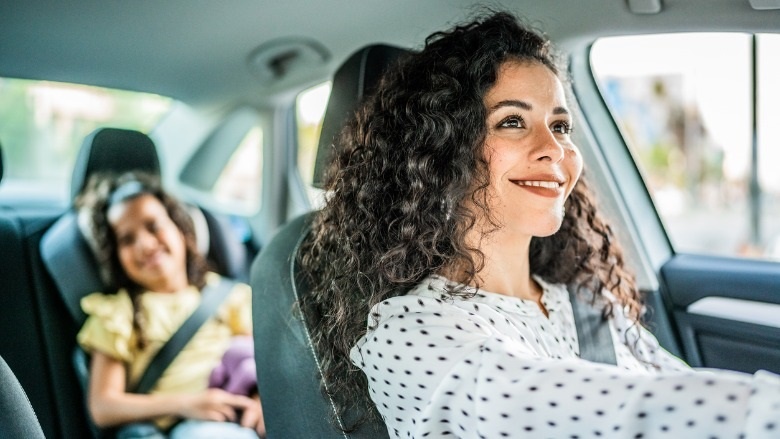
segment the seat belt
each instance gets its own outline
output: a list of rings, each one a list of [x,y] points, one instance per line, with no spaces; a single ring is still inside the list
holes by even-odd
[[[214,314],[216,310],[232,290],[235,282],[220,276],[220,282],[215,285],[206,285],[202,292],[202,298],[199,305],[181,326],[155,355],[150,362],[136,386],[128,391],[134,393],[147,393],[151,390],[165,370],[184,347],[189,342],[205,321]]]
[[[602,316],[602,310],[585,301],[575,291],[580,287],[573,285],[568,285],[568,292],[573,312],[580,350],[580,358],[594,362],[617,365],[615,350],[609,325],[609,319]]]

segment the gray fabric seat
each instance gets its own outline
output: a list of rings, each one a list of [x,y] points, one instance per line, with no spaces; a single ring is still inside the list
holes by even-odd
[[[14,373],[2,357],[0,355],[0,438],[15,439],[31,439],[44,438],[43,431],[25,391]],[[7,251],[11,250],[5,238],[12,239],[11,236],[7,236],[6,229],[6,222],[4,218],[0,218],[0,240]],[[13,289],[13,294],[20,294],[13,283],[6,274],[13,275],[13,273],[3,271],[2,279],[6,287]],[[0,146],[0,182],[4,172],[2,148]],[[12,232],[18,230],[14,227],[9,227],[8,234],[13,236],[13,240],[19,240],[17,234]],[[14,259],[19,260],[17,253]]]
[[[379,438],[388,437],[385,425],[381,423],[364,424],[356,431],[344,434],[336,425],[343,420],[336,420],[332,403],[323,393],[318,359],[312,345],[307,326],[299,315],[293,313],[294,304],[302,297],[309,293],[309,289],[298,274],[297,256],[298,246],[309,230],[311,214],[306,214],[291,221],[281,228],[253,262],[249,281],[253,289],[253,314],[255,347],[263,355],[257,355],[258,383],[264,409],[264,416],[269,439],[280,438]],[[321,182],[321,172],[333,151],[332,140],[345,120],[363,97],[371,92],[387,67],[405,52],[401,49],[382,45],[372,45],[356,51],[336,72],[323,124],[315,173],[315,182]]]
[[[45,438],[38,420],[28,398],[21,385],[2,357],[0,357],[0,437],[7,439],[30,439]]]

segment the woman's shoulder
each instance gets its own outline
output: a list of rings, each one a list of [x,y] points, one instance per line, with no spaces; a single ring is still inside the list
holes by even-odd
[[[390,319],[402,319],[408,315],[413,315],[416,319],[429,315],[436,318],[474,319],[480,321],[493,321],[500,316],[501,311],[491,303],[494,299],[490,293],[483,293],[473,288],[458,284],[440,276],[432,275],[423,280],[404,295],[392,297],[384,300],[373,307],[369,317],[370,321],[379,322]]]

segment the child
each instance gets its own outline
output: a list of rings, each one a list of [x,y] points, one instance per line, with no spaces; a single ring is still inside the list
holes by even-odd
[[[219,363],[234,336],[251,334],[251,290],[246,284],[236,284],[211,318],[206,321],[163,373],[148,394],[131,393],[128,389],[137,383],[152,358],[200,304],[203,287],[220,281],[218,274],[207,272],[205,260],[196,250],[194,227],[185,208],[162,189],[158,180],[145,175],[129,173],[118,177],[104,175],[94,177],[76,204],[90,212],[93,238],[105,280],[114,291],[92,294],[81,300],[82,308],[89,316],[78,335],[78,342],[91,356],[88,398],[89,411],[98,427],[118,427],[118,438],[193,438],[201,437],[254,438],[265,433],[260,398],[234,394],[218,388],[208,388],[209,374]]]

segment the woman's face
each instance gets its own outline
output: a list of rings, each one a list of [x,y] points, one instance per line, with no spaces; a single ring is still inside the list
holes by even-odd
[[[112,206],[108,211],[108,221],[116,236],[119,262],[129,278],[141,286],[150,290],[160,292],[172,292],[180,290],[188,285],[186,273],[186,247],[183,234],[169,216],[166,209],[159,199],[150,194],[144,194]]]
[[[572,142],[570,136],[572,120],[561,82],[549,68],[540,63],[511,61],[501,65],[496,82],[483,99],[487,110],[487,134],[484,152],[489,165],[490,186],[488,206],[494,218],[498,220],[503,231],[524,236],[549,236],[560,228],[564,212],[564,203],[578,180],[582,169],[582,160],[577,147]]]

